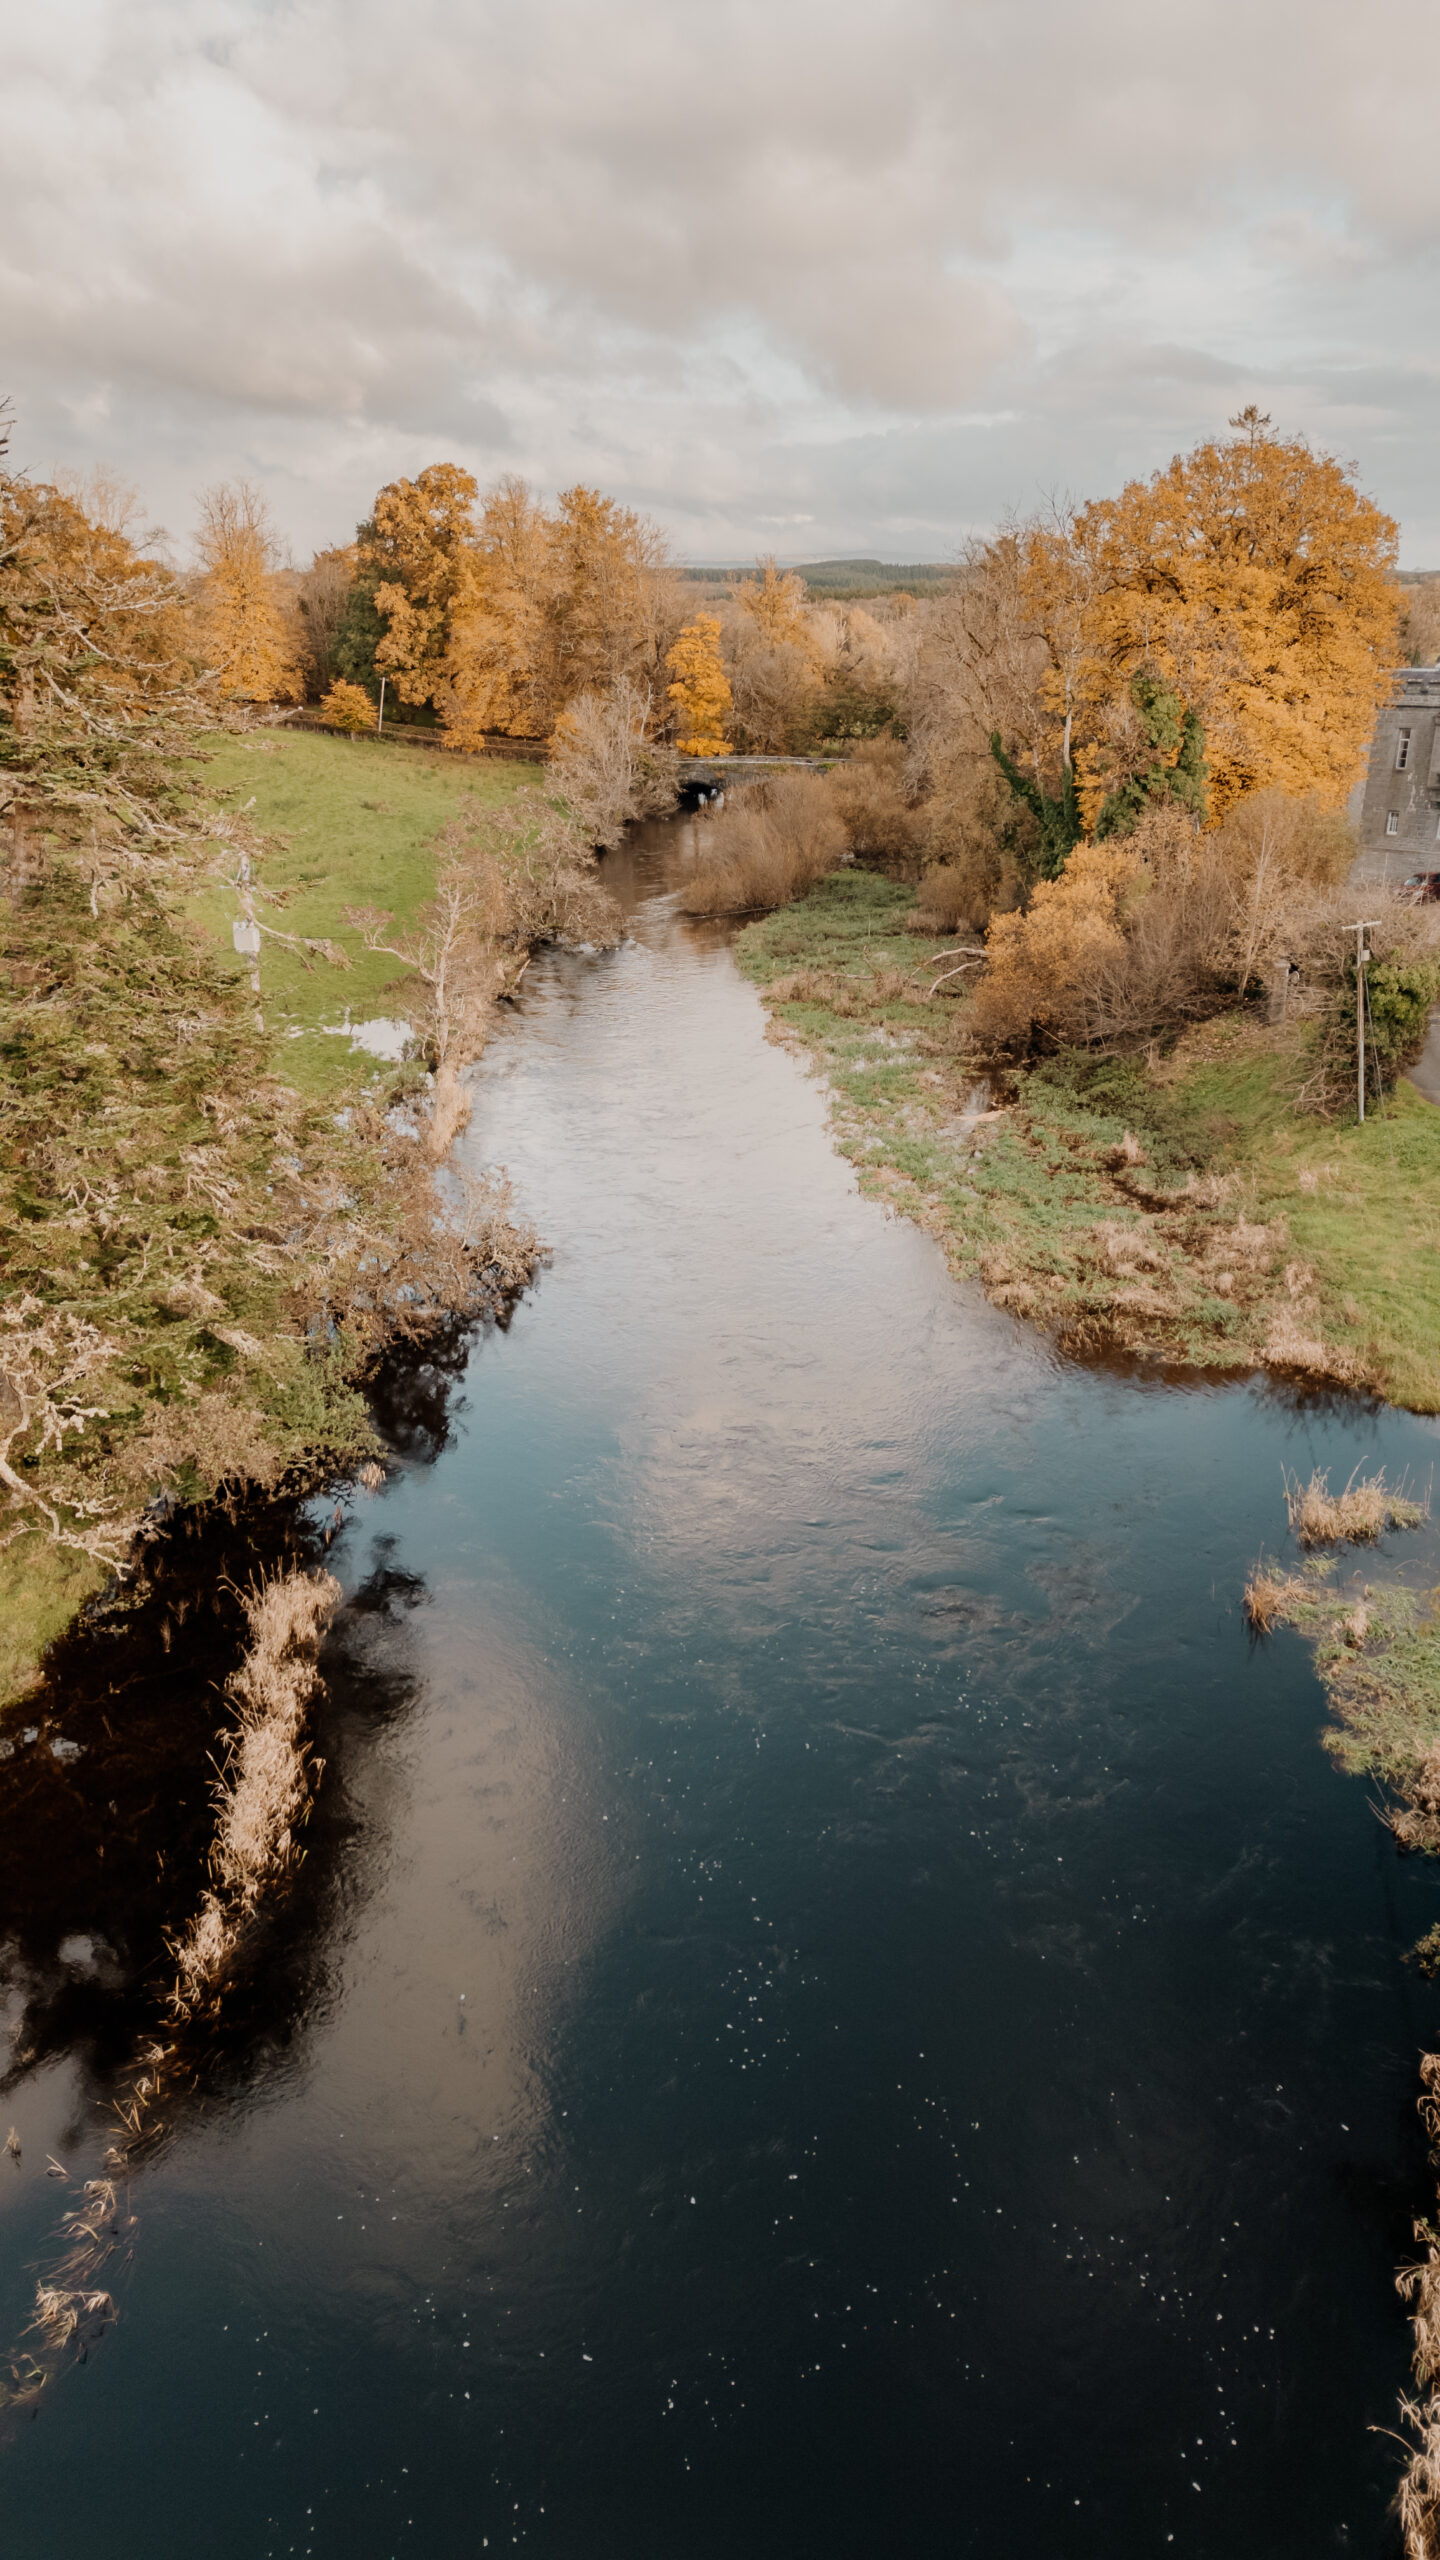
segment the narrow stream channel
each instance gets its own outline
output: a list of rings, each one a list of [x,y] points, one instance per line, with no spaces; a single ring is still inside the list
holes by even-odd
[[[384,1493],[355,1510],[330,1559],[360,1603],[335,1663],[306,1886],[248,2028],[131,2192],[138,2223],[113,2329],[0,2455],[5,2560],[281,2560],[458,2560],[522,2549],[540,2560],[999,2560],[1389,2553],[1394,2410],[1409,2358],[1392,2272],[1430,2195],[1414,2109],[1416,2053],[1440,2032],[1440,1998],[1400,1958],[1440,1911],[1440,1878],[1396,1856],[1365,1795],[1320,1750],[1321,1694],[1298,1639],[1250,1648],[1237,1604],[1246,1565],[1282,1532],[1281,1468],[1375,1460],[1428,1481],[1435,1427],[1358,1405],[1080,1370],[947,1276],[935,1246],[864,1199],[827,1139],[824,1092],[774,1043],[720,936],[684,925],[667,894],[692,830],[649,828],[609,869],[634,917],[621,952],[544,960],[485,1064],[470,1145],[508,1166],[555,1259],[508,1327],[478,1344],[438,1456],[417,1426]],[[53,1868],[3,1924],[74,1975],[74,2029],[6,2095],[23,2162],[0,2161],[5,2338],[18,2339],[63,2196],[45,2154],[86,2175],[104,2148],[93,1982],[113,1959]],[[64,1772],[82,1822],[110,1783],[84,1754]],[[145,1854],[167,1849],[163,1800]]]

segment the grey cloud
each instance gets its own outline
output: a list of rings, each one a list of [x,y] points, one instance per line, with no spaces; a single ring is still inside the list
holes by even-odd
[[[1429,142],[1440,33],[1425,16],[1408,28],[1405,81],[1377,81],[1368,33],[1348,0],[1210,0],[1167,14],[1144,0],[967,0],[714,0],[702,14],[656,0],[411,1],[403,23],[377,0],[0,0],[7,64],[0,119],[9,185],[0,263],[0,326],[25,457],[40,467],[107,452],[171,523],[185,523],[196,481],[242,466],[265,478],[299,546],[346,530],[382,478],[450,452],[484,474],[517,466],[549,486],[583,474],[656,511],[690,551],[778,542],[777,524],[804,526],[802,549],[905,544],[936,553],[1041,488],[1095,489],[1154,466],[1253,392],[1284,422],[1355,453],[1380,497],[1407,518],[1407,550],[1440,549],[1428,454],[1436,387],[1418,348],[1418,313],[1432,305],[1440,173]]]

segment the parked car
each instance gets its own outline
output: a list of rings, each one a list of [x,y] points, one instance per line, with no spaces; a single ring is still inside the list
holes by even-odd
[[[1400,894],[1406,902],[1415,905],[1433,902],[1440,903],[1440,871],[1426,871],[1409,875],[1402,884]]]

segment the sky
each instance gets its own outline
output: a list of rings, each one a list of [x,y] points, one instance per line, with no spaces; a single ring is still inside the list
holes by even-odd
[[[349,536],[381,483],[448,458],[486,482],[515,471],[544,493],[583,479],[656,517],[682,559],[952,558],[968,536],[1053,499],[1106,494],[1212,433],[1246,402],[1357,466],[1363,486],[1400,520],[1403,564],[1440,568],[1440,333],[1438,326],[1440,11],[1387,22],[1337,0],[690,0],[63,0],[1,0],[0,386],[16,412],[11,460],[35,474],[117,470],[184,559],[202,486],[242,475],[261,485],[294,559]]]

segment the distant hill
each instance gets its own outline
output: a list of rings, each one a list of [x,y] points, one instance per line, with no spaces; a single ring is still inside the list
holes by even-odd
[[[813,596],[834,601],[856,600],[868,596],[903,593],[921,597],[938,593],[955,574],[952,564],[935,562],[898,564],[867,558],[778,564],[803,578]],[[749,568],[688,566],[679,573],[686,579],[717,591],[750,573]]]

